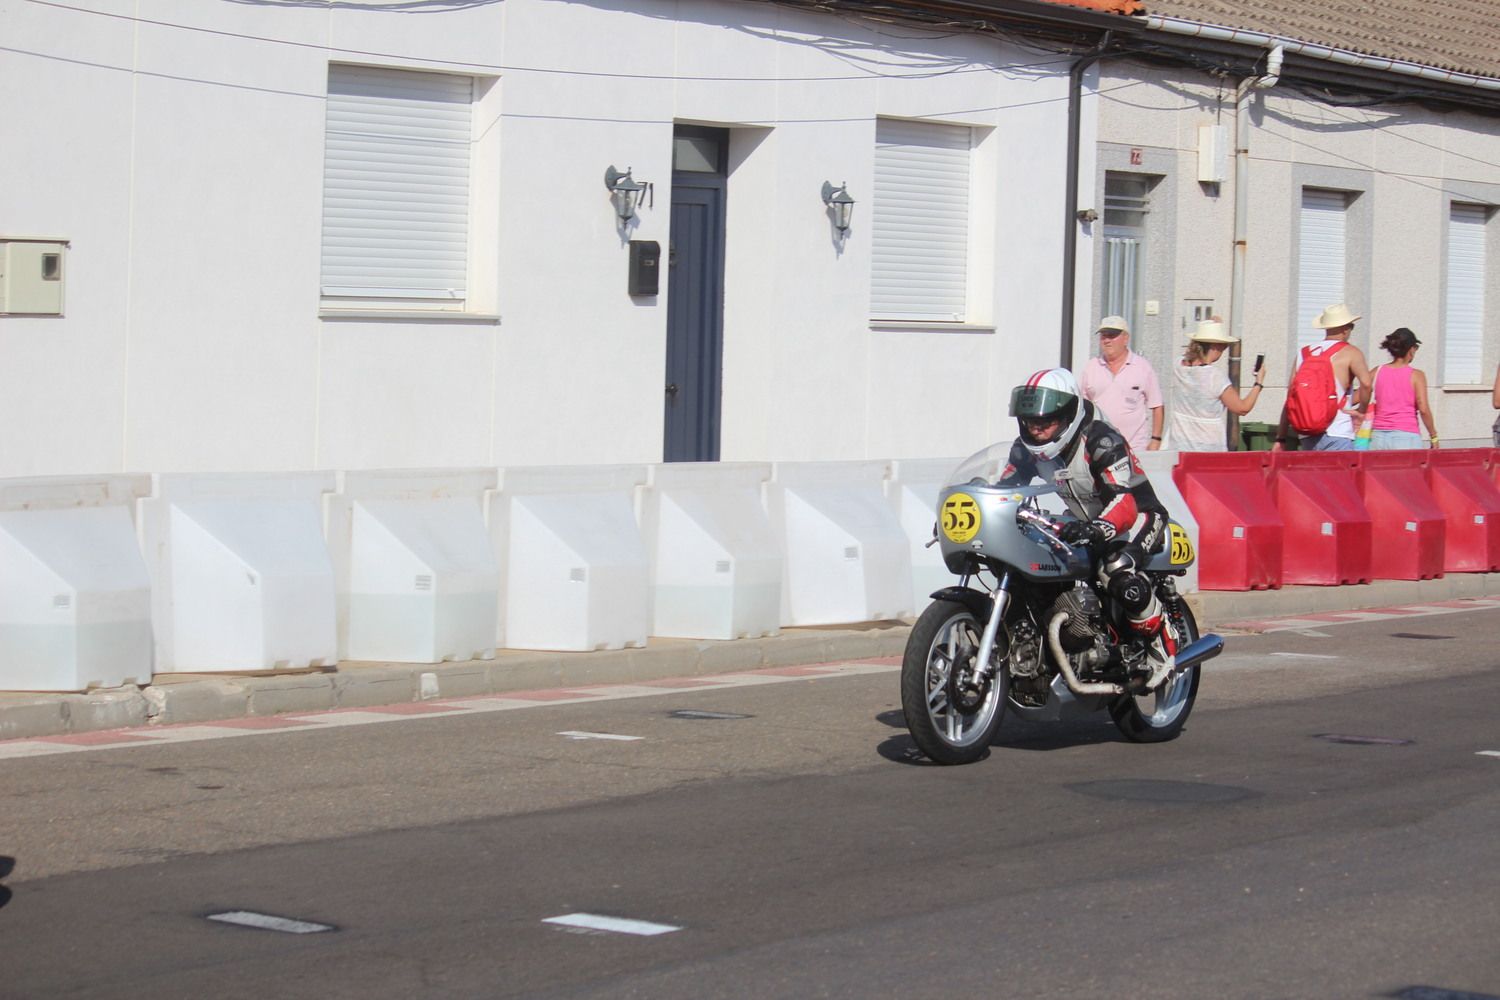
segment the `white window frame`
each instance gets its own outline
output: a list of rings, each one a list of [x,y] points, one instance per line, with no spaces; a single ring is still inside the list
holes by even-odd
[[[1296,343],[1299,348],[1320,342],[1323,338],[1313,322],[1327,306],[1347,301],[1349,225],[1349,192],[1307,186],[1302,188],[1298,225],[1298,266],[1296,324]]]
[[[973,244],[977,231],[973,221],[973,185],[979,129],[966,125],[881,117],[876,120],[872,222],[871,318],[876,322],[966,324],[974,318],[975,281]]]
[[[323,313],[386,311],[474,314],[482,305],[493,309],[493,290],[476,286],[476,232],[483,232],[471,179],[481,161],[474,142],[476,110],[493,81],[473,76],[411,69],[330,63],[328,77],[320,294]]]
[[[1476,385],[1484,382],[1484,342],[1487,272],[1487,239],[1491,209],[1485,205],[1454,201],[1450,203],[1446,237],[1445,300],[1442,340],[1442,381],[1444,386]]]

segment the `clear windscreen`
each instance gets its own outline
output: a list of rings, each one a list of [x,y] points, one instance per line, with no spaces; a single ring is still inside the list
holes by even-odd
[[[949,476],[947,481],[949,485],[968,483],[978,478],[985,483],[993,483],[999,480],[1008,464],[1011,442],[1003,441],[993,444],[971,455],[962,461]]]

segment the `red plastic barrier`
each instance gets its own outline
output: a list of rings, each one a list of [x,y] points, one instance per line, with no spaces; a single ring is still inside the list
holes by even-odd
[[[1283,522],[1267,487],[1265,471],[1271,452],[1200,453],[1183,452],[1173,472],[1174,481],[1199,525],[1199,588],[1206,590],[1276,589],[1282,585]]]
[[[1426,452],[1419,450],[1380,450],[1361,453],[1357,484],[1372,522],[1372,547],[1371,572],[1374,579],[1418,580],[1443,576],[1447,519],[1428,486],[1425,465]]]
[[[1435,499],[1447,517],[1447,532],[1444,566],[1446,572],[1485,572],[1500,569],[1500,491],[1493,482],[1487,463],[1491,449],[1428,450],[1426,464],[1427,480]]]
[[[1371,578],[1371,519],[1356,485],[1359,452],[1285,452],[1272,453],[1267,483],[1284,525],[1282,583],[1287,584],[1333,585],[1368,582]]]

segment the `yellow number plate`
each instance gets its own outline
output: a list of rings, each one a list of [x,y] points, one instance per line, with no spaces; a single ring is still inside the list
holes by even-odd
[[[978,533],[981,522],[980,512],[977,504],[971,496],[961,493],[951,494],[944,502],[941,511],[941,521],[944,534],[954,544],[966,544]]]
[[[1194,548],[1187,532],[1179,525],[1174,523],[1169,524],[1170,558],[1171,563],[1175,565],[1186,565],[1192,563],[1195,557]]]

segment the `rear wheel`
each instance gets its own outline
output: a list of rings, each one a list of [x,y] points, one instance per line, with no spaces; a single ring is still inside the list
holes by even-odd
[[[1196,700],[1200,681],[1200,666],[1196,666],[1173,676],[1154,691],[1140,696],[1122,695],[1110,705],[1110,711],[1116,725],[1125,737],[1134,742],[1146,743],[1163,742],[1174,739],[1180,734]],[[1168,612],[1177,634],[1177,648],[1184,648],[1199,637],[1196,622],[1185,601],[1179,599],[1168,605]]]
[[[927,608],[913,627],[905,651],[901,675],[902,705],[910,734],[923,753],[940,764],[970,764],[984,755],[1001,722],[1006,698],[1004,667],[998,667],[988,679],[978,683],[974,674],[983,625],[968,608],[959,603],[938,600]],[[997,635],[995,658],[1003,659],[1006,638]]]

